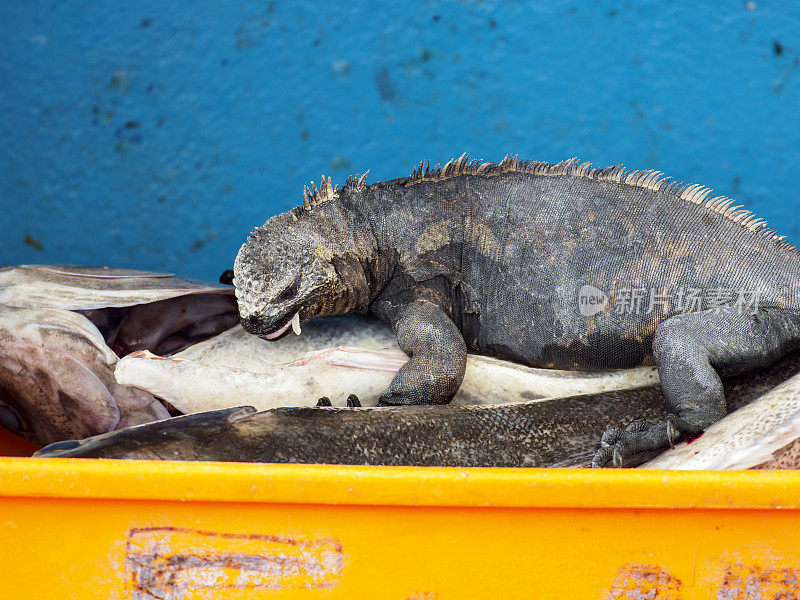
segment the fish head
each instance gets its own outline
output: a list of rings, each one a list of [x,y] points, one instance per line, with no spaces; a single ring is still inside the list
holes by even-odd
[[[272,217],[264,225],[253,230],[237,255],[234,265],[234,283],[242,327],[248,332],[269,340],[279,339],[289,331],[290,327],[299,334],[299,326],[318,314],[333,292],[342,287],[333,262],[333,252],[324,233],[320,231],[307,219],[294,220],[291,212]]]
[[[116,427],[168,417],[169,413],[163,405],[147,392],[118,385],[114,376],[114,366],[119,358],[107,347],[99,330],[88,318],[78,313],[56,309],[36,309],[0,306],[0,425],[36,444],[43,444],[76,437],[87,437],[112,430]]]
[[[108,383],[113,380],[113,363],[118,359],[105,345],[99,331],[83,315],[56,309],[26,309],[0,306],[0,424],[35,443],[46,443],[76,436],[94,435],[113,429],[120,419],[119,407],[108,389]]]
[[[242,406],[175,417],[168,419],[134,426],[78,440],[65,440],[50,444],[35,453],[35,457],[54,458],[92,458],[200,460],[216,447],[216,454],[231,454],[225,451],[235,439],[240,438],[235,429],[237,422],[245,420],[257,411],[251,406]]]
[[[46,265],[0,268],[0,424],[37,444],[91,436],[132,424],[167,418],[169,413],[166,407],[148,392],[119,385],[115,380],[114,369],[119,356],[141,349],[170,354],[236,326],[238,313],[232,287],[180,279],[165,274],[104,268]]]
[[[47,348],[24,342],[18,343],[4,343],[0,348],[0,421],[2,425],[34,443],[43,444],[65,439],[90,436],[113,430],[121,418],[119,408],[107,385],[91,369],[72,356],[58,349]],[[109,368],[108,375],[114,378]]]

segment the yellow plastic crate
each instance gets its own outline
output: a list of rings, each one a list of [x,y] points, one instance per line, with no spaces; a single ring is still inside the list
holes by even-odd
[[[110,599],[355,598],[413,600],[489,598],[648,599],[800,599],[800,472],[692,472],[366,467],[11,458],[0,458],[0,598]],[[27,454],[32,447],[5,436],[0,447],[6,454]]]

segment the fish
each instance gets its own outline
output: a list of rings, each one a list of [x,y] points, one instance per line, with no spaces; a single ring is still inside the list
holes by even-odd
[[[168,418],[170,414],[166,406],[149,392],[118,384],[113,371],[120,355],[143,348],[161,352],[178,351],[191,344],[230,328],[239,321],[232,287],[177,278],[165,273],[96,267],[52,265],[22,265],[0,268],[0,423],[34,443],[42,445],[60,440],[86,437],[128,426]]]
[[[169,417],[169,411],[148,392],[119,385],[114,376],[114,366],[118,358],[106,345],[99,331],[86,317],[74,312],[48,308],[20,308],[0,306],[0,422],[8,428],[35,443],[44,444],[60,440],[94,435],[122,427]]]
[[[541,401],[499,405],[469,406],[455,405],[357,408],[319,407],[276,408],[260,412],[248,406],[204,412],[136,426],[82,440],[66,441],[41,449],[35,456],[55,458],[102,458],[322,464],[487,467],[589,467],[601,434],[612,424],[666,418],[660,387],[653,386]],[[765,397],[791,398],[800,403],[800,352],[793,352],[766,370],[724,379],[725,395],[731,415],[719,423],[720,428],[743,407],[759,406],[749,421],[767,419],[771,408],[760,401]],[[623,466],[636,466],[653,456],[638,456]],[[756,439],[748,451],[764,457]],[[789,410],[780,412],[787,420],[794,419]]]
[[[66,310],[79,310],[121,308],[150,303],[183,296],[201,294],[214,294],[233,295],[233,286],[179,278],[170,273],[106,267],[75,265],[19,265],[0,268],[0,305],[27,308],[60,308]]]
[[[249,404],[259,410],[288,406],[313,406],[321,396],[328,397],[334,406],[345,406],[348,395],[355,394],[364,406],[374,406],[400,367],[408,361],[408,356],[400,350],[392,330],[376,318],[355,315],[346,317],[324,317],[312,319],[304,325],[302,335],[286,337],[274,343],[249,334],[239,326],[166,358],[147,351],[133,352],[120,360],[114,372],[119,383],[148,391],[165,400],[184,414]],[[615,389],[630,389],[657,385],[658,373],[654,366],[589,373],[535,368],[482,355],[469,354],[464,381],[452,402],[457,405],[523,402],[592,393]]]
[[[179,278],[169,273],[102,267],[66,265],[22,265],[0,268],[0,305],[23,308],[50,308],[74,311],[87,317],[100,331],[108,346],[119,356],[144,349],[164,354],[174,353],[202,340],[226,330],[238,323],[238,311],[232,286]]]

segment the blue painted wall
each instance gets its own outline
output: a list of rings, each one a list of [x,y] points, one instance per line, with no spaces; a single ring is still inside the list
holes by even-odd
[[[709,185],[754,209],[795,242],[800,242],[798,171],[800,158],[800,6],[797,2],[621,2],[612,0],[520,2],[247,2],[243,1],[35,2],[2,2],[0,17],[0,264],[31,262],[91,263],[164,270],[213,280],[229,265],[250,228],[298,203],[302,184],[325,173],[342,183],[348,174],[370,169],[370,181],[405,175],[423,157],[441,163],[466,151],[476,157],[499,161],[507,152],[554,162],[575,155],[600,165],[623,163],[631,168],[656,168],[676,177]]]

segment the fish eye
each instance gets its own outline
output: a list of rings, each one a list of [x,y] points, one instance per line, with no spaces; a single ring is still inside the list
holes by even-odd
[[[17,434],[22,434],[26,429],[22,420],[16,412],[11,407],[4,403],[0,403],[0,424],[6,428]]]

